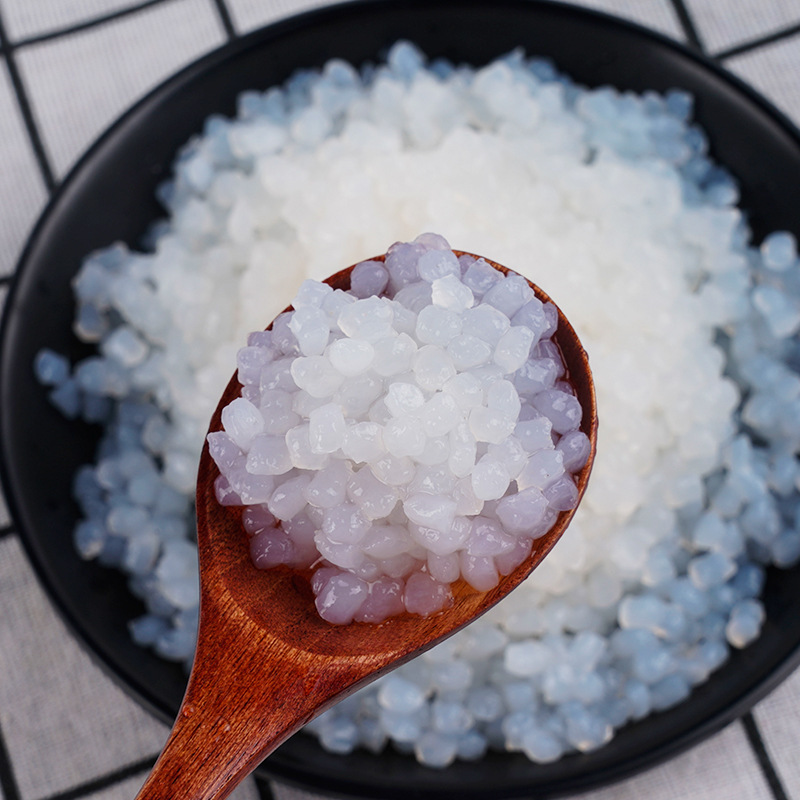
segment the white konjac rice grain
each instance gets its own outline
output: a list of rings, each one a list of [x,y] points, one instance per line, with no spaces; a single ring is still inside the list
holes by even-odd
[[[360,744],[377,751],[389,740],[435,767],[457,758],[478,758],[486,747],[510,748],[542,762],[602,746],[622,724],[678,702],[725,661],[729,650],[755,640],[764,615],[759,598],[766,565],[791,566],[800,558],[798,507],[800,270],[793,236],[781,231],[754,245],[740,209],[735,180],[709,158],[707,136],[691,121],[692,98],[680,91],[639,95],[577,86],[547,63],[516,52],[481,69],[426,62],[413,45],[399,43],[384,64],[359,71],[339,60],[293,77],[284,87],[242,94],[236,120],[213,117],[176,161],[174,178],[160,192],[170,217],[154,229],[145,254],[117,245],[88,257],[75,281],[77,335],[100,344],[100,352],[63,375],[63,363],[44,353],[34,365],[60,409],[104,423],[106,433],[96,461],[75,477],[85,516],[74,534],[81,555],[124,568],[148,612],[131,626],[134,639],[170,659],[190,660],[197,617],[196,559],[191,543],[194,473],[209,419],[246,337],[284,309],[306,278],[324,279],[333,265],[352,264],[427,229],[507,265],[528,265],[569,318],[590,354],[602,423],[592,481],[568,533],[533,576],[490,614],[455,637],[334,708],[311,726],[324,744],[342,753]],[[291,358],[276,358],[266,371],[255,351],[239,368],[263,373],[274,427],[264,433],[280,437],[323,403],[308,392],[290,407]],[[387,413],[348,429],[341,449],[352,458],[369,459]],[[363,413],[381,393],[380,382],[358,371],[340,382],[349,407]],[[374,356],[393,369],[409,369],[412,346],[401,336]],[[475,267],[463,279],[472,292],[490,292],[497,274]],[[450,352],[464,366],[481,357],[481,344],[461,337]],[[408,463],[398,457],[381,463],[381,481],[403,483]],[[485,343],[508,333],[488,315],[477,319]],[[525,419],[518,439],[532,446],[548,432]],[[458,703],[457,724],[441,726],[440,703]],[[462,468],[475,460],[467,439],[455,428]],[[381,275],[364,266],[364,293],[379,291]],[[524,376],[531,386],[552,380],[545,366]],[[478,389],[458,383],[458,402],[472,404]],[[491,385],[497,371],[478,367],[478,386]],[[329,487],[306,485],[306,492],[342,492],[334,479]],[[365,353],[341,354],[356,372]],[[272,338],[288,345],[290,331],[277,325]],[[413,295],[407,304],[430,305],[430,297]],[[337,319],[342,309],[333,302],[324,313]],[[447,263],[427,265],[446,279]],[[416,403],[412,394],[393,398],[399,405]],[[435,435],[424,458],[437,459]],[[566,436],[558,445],[577,460]],[[312,353],[320,344],[310,335],[304,345]]]
[[[482,259],[454,253],[444,238],[430,233],[391,247],[384,260],[355,264],[348,292],[308,279],[301,286],[289,312],[281,313],[270,330],[253,333],[238,355],[241,394],[221,410],[222,430],[208,434],[209,449],[221,472],[215,483],[216,497],[225,505],[243,505],[252,561],[263,570],[281,565],[314,571],[312,585],[319,614],[332,624],[377,623],[404,611],[429,616],[453,604],[451,584],[461,577],[478,591],[488,591],[529,556],[533,541],[550,531],[560,512],[576,508],[579,493],[573,475],[586,464],[592,443],[579,428],[584,413],[570,383],[558,379],[568,371],[556,342],[557,318],[520,275],[500,276],[484,294],[465,285],[461,275],[490,265]],[[377,446],[364,458],[350,456],[349,437],[362,423],[374,423]],[[351,407],[346,381],[370,380],[381,393],[369,404]],[[288,358],[293,387],[281,391],[270,387],[273,364]],[[468,337],[480,346],[461,367],[449,347],[459,337]],[[392,350],[401,336],[410,358],[392,365],[376,361],[376,351]],[[382,465],[395,458],[407,465],[400,480],[390,479]],[[484,317],[490,317],[501,333],[491,346],[482,336]],[[545,385],[531,384],[527,376],[546,362],[550,379]],[[514,435],[534,425],[547,432],[529,451],[530,437]],[[491,367],[493,380],[483,387],[475,371]],[[318,401],[306,414],[297,412],[307,393]],[[468,403],[463,402],[465,386],[475,389]]]

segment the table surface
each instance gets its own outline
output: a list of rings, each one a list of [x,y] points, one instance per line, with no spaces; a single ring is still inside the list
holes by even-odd
[[[0,233],[0,300],[2,304],[23,243],[52,191],[92,140],[135,100],[184,65],[240,34],[287,15],[326,3],[313,0],[0,0]],[[168,728],[150,716],[96,668],[59,619],[38,585],[0,496],[0,800],[124,800],[135,795],[166,736]],[[590,800],[625,800],[645,796],[650,800],[800,800],[800,670],[745,716],[687,753],[622,783],[581,796]],[[800,125],[800,0],[581,0],[583,4],[644,24],[709,55],[764,94],[796,123]],[[279,800],[299,800],[308,796],[291,788],[249,779],[233,795],[238,800],[275,797]]]

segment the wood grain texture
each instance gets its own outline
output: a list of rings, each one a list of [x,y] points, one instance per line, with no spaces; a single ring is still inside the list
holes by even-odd
[[[426,619],[405,614],[376,625],[361,623],[335,627],[318,616],[307,577],[285,567],[261,571],[252,566],[239,508],[219,506],[212,487],[219,471],[204,446],[198,473],[197,511],[201,585],[200,620],[197,651],[185,697],[166,747],[138,796],[139,800],[215,800],[226,797],[266,756],[313,717],[362,686],[450,636],[493,606],[526,578],[559,540],[575,511],[562,511],[551,531],[535,541],[530,557],[489,592],[480,593],[461,581],[453,586],[455,602],[450,608]],[[591,440],[591,455],[578,477],[579,497],[583,497],[596,452],[597,414],[595,394],[588,358],[571,325],[559,310],[559,326],[554,338],[563,353],[570,380],[585,411],[581,427]],[[241,387],[234,374],[212,418],[209,431],[221,430],[221,409],[240,394]],[[351,267],[332,276],[327,282],[336,288],[348,288]],[[540,300],[552,302],[542,290],[531,284]],[[489,260],[492,265],[505,274],[510,270]]]

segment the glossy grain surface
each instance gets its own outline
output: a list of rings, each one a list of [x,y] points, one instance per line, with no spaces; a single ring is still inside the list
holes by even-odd
[[[201,458],[196,492],[201,585],[200,624],[195,661],[184,701],[165,749],[139,796],[143,800],[175,798],[195,800],[225,797],[269,753],[311,719],[353,691],[446,638],[488,610],[526,578],[560,539],[575,511],[562,511],[550,532],[535,541],[530,557],[489,592],[480,593],[461,581],[453,586],[455,601],[451,608],[425,619],[405,614],[376,625],[361,623],[335,627],[318,616],[308,578],[286,568],[258,571],[251,562],[239,507],[218,505],[213,488],[218,471],[205,446]],[[559,310],[559,327],[553,338],[562,351],[569,377],[584,410],[582,428],[592,443],[589,459],[577,477],[580,498],[585,490],[596,451],[597,414],[594,389],[587,356],[569,322]],[[209,431],[221,430],[221,409],[239,395],[241,387],[235,375],[228,385],[211,420]],[[326,281],[335,288],[348,289],[351,266]],[[540,300],[552,302],[542,290],[531,284]],[[489,261],[497,269],[505,273],[507,268]]]

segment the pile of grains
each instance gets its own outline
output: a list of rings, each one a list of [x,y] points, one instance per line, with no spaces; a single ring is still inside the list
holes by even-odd
[[[336,706],[311,726],[326,748],[343,753],[361,745],[377,752],[388,742],[433,767],[480,756],[489,747],[521,751],[540,763],[599,747],[623,724],[680,702],[724,662],[730,649],[756,640],[765,615],[760,600],[765,565],[790,566],[800,558],[798,466],[800,447],[800,270],[793,236],[777,231],[755,246],[739,208],[736,182],[709,157],[707,136],[691,120],[692,100],[682,91],[637,95],[577,86],[548,63],[516,52],[480,69],[426,61],[412,45],[400,43],[391,50],[386,64],[357,70],[339,60],[295,76],[283,87],[241,95],[237,119],[212,118],[176,161],[174,179],[160,192],[170,217],[151,232],[149,253],[130,252],[121,244],[89,257],[75,280],[78,336],[98,343],[98,354],[71,366],[55,353],[42,352],[35,367],[64,413],[99,420],[106,428],[96,462],[76,475],[76,491],[85,513],[74,535],[80,554],[122,567],[148,612],[130,624],[135,640],[168,658],[187,661],[193,653],[198,596],[192,503],[196,467],[210,418],[246,336],[282,312],[305,278],[325,278],[332,264],[348,264],[432,229],[464,249],[513,265],[529,265],[572,323],[591,357],[601,423],[592,480],[568,532],[529,579],[488,615],[443,644]]]
[[[560,512],[575,508],[579,495],[573,474],[586,464],[591,445],[579,428],[582,415],[557,344],[551,339],[559,321],[555,307],[538,299],[524,277],[503,274],[481,258],[455,254],[442,236],[425,233],[410,243],[395,243],[384,258],[354,265],[349,292],[309,279],[302,284],[290,311],[278,316],[270,330],[253,333],[237,358],[242,394],[222,409],[222,430],[208,434],[210,453],[221,471],[215,485],[217,499],[225,505],[245,505],[243,519],[254,564],[263,570],[282,564],[301,569],[316,568],[311,581],[319,614],[330,623],[379,622],[405,611],[425,617],[452,605],[451,584],[461,578],[481,592],[492,588],[530,554],[533,540],[549,532]]]

